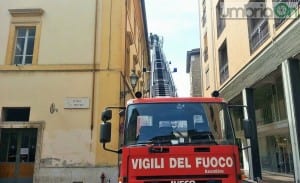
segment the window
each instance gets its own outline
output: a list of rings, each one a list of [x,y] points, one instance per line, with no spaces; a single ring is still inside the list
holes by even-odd
[[[30,109],[29,107],[4,107],[2,110],[2,121],[21,121],[21,122],[25,121],[29,121]]]
[[[203,0],[202,5],[203,9],[202,7],[202,27],[204,27],[206,23],[206,0]]]
[[[208,43],[207,38],[207,31],[204,35],[204,52],[203,50],[204,61],[207,61],[208,59],[208,45],[207,41]]]
[[[208,66],[205,72],[206,82],[206,89],[209,89],[210,88],[210,84],[209,73],[209,68]]]
[[[220,84],[222,84],[228,79],[229,75],[228,66],[228,62],[227,47],[226,40],[219,49],[219,68],[220,80]]]
[[[287,114],[285,104],[284,94],[283,83],[282,77],[279,69],[267,76],[267,77],[257,84],[259,86],[254,90],[255,104],[255,113],[256,121],[258,125],[263,125],[284,120],[288,119],[287,118]]]
[[[231,144],[235,143],[234,140],[233,130],[228,111],[223,104],[217,103],[201,103],[196,101],[192,102],[151,103],[137,105],[133,104],[128,106],[124,129],[125,132],[124,137],[124,145],[135,145],[139,143],[148,144],[173,145],[194,143],[205,144]],[[161,111],[165,111],[162,114]]]
[[[6,64],[17,65],[24,65],[37,64],[38,48],[39,48],[40,32],[41,16],[44,10],[40,9],[10,9],[9,11],[11,15],[11,24],[10,28],[8,46],[6,58]]]
[[[36,28],[34,27],[17,27],[16,30],[16,35],[15,44],[13,64],[21,64],[23,65],[28,64],[32,64],[33,53],[34,47],[35,36]]]
[[[268,38],[269,34],[268,21],[265,17],[261,16],[255,17],[257,16],[248,16],[248,32],[249,36],[250,52],[253,53],[260,45],[264,43],[264,41]],[[263,10],[267,8],[266,7],[265,1],[251,1],[247,4],[247,8],[255,9],[258,6],[262,8]]]
[[[225,19],[223,18],[222,17],[224,9],[223,6],[224,8],[224,0],[220,0],[217,5],[216,8],[216,16],[217,22],[216,20],[217,24],[217,35],[220,36],[220,35],[223,31],[225,27],[226,23],[225,25]]]

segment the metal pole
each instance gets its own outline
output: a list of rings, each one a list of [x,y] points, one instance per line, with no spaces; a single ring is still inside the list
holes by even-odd
[[[250,147],[248,151],[249,157],[249,164],[250,178],[256,181],[258,181],[262,179],[261,171],[261,167],[260,160],[258,144],[257,129],[255,114],[254,96],[253,92],[254,93],[252,88],[245,88],[242,93],[243,95],[243,105],[245,105],[248,107],[244,108],[244,117],[245,119],[249,119],[251,122],[252,130],[253,134],[251,139],[247,139],[247,142]]]
[[[300,162],[299,141],[300,133],[299,135],[300,121],[300,115],[298,111],[297,113],[297,109],[299,109],[300,105],[300,100],[299,91],[300,93],[299,78],[300,73],[299,64],[299,60],[290,59],[285,61],[282,64],[282,75],[284,87],[285,100],[286,104],[287,115],[289,124],[289,129],[290,133],[294,166],[295,178],[295,182],[300,183]]]

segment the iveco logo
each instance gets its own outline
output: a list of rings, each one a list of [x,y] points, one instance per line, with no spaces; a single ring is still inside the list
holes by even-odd
[[[179,181],[173,180],[175,181],[171,181],[171,183],[196,183],[196,181],[190,180],[177,180]]]

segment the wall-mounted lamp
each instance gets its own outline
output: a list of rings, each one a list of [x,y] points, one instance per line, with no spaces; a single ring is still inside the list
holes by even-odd
[[[129,77],[130,79],[130,83],[133,90],[135,89],[133,88],[135,88],[139,78],[137,74],[136,75],[135,70],[132,70],[132,72]],[[120,94],[120,98],[125,98],[126,95],[130,93],[131,93],[130,89],[129,91],[121,91]]]
[[[54,112],[58,112],[58,108],[56,108],[55,103],[52,103],[50,106],[50,113],[53,114]]]
[[[133,91],[136,86],[137,82],[139,78],[136,74],[134,69],[133,71],[132,69],[132,72],[130,76],[129,75],[130,79],[130,82],[131,86],[133,89]]]

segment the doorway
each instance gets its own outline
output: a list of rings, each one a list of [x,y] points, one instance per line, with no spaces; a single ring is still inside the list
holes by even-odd
[[[37,128],[2,128],[0,132],[1,133],[0,138],[0,183],[32,183],[33,181],[34,166],[35,160],[36,149],[37,139]]]

